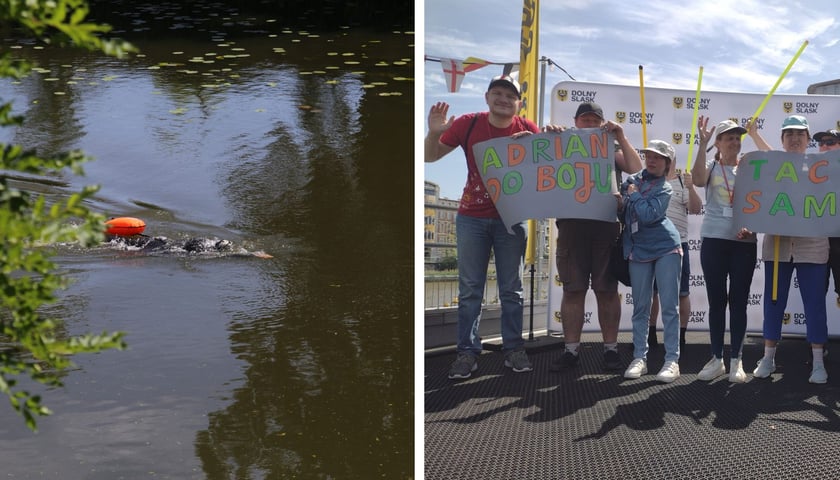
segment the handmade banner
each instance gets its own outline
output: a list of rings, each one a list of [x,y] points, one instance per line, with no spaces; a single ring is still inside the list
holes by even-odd
[[[840,151],[834,151],[807,155],[777,151],[747,153],[740,161],[736,178],[736,186],[733,199],[734,215],[737,223],[753,231],[778,235],[797,236],[840,236],[837,207],[837,191],[840,186]]]
[[[560,133],[547,133],[527,135],[516,138],[498,138],[478,143],[473,146],[473,152],[483,181],[506,227],[511,231],[512,226],[529,219],[542,218],[572,218],[616,221],[617,202],[614,195],[617,191],[614,172],[614,136],[598,128],[584,129],[568,129]]]

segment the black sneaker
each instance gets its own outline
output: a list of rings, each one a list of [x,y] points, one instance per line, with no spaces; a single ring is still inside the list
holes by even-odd
[[[510,368],[517,373],[533,371],[533,368],[524,349],[520,349],[511,352],[506,355],[504,362],[504,366]]]
[[[578,364],[579,360],[579,356],[572,353],[568,351],[564,351],[562,355],[553,360],[549,366],[549,371],[560,371],[565,369],[574,367]]]
[[[615,350],[606,350],[604,353],[604,370],[619,370],[623,369],[623,364],[620,357],[619,353]]]

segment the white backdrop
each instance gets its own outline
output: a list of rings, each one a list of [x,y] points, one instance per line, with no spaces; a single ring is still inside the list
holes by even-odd
[[[551,91],[550,114],[551,124],[573,126],[578,103],[589,101],[598,103],[604,110],[605,119],[620,123],[631,142],[637,149],[643,146],[641,97],[639,87],[568,81],[558,83]],[[676,147],[676,167],[681,170],[686,169],[696,91],[645,87],[644,93],[647,140],[663,139]],[[833,128],[840,129],[840,96],[822,95],[784,95],[776,94],[767,103],[759,116],[758,123],[761,135],[774,148],[781,149],[780,130],[783,119],[792,113],[807,116],[811,134]],[[755,112],[767,94],[719,92],[701,92],[698,115],[710,116],[709,127],[729,118],[743,126]],[[688,330],[707,330],[708,303],[699,255],[702,213],[689,216],[688,242],[691,265],[690,297],[692,305]],[[754,274],[748,308],[748,331],[761,333],[763,318],[762,301],[764,286],[763,263],[758,260]],[[795,274],[789,297],[783,333],[805,333],[805,319]],[[559,320],[563,286],[553,280],[549,289],[547,328],[550,332],[563,331]],[[840,335],[840,314],[832,284],[826,297],[829,335]],[[618,284],[622,304],[621,330],[630,331],[633,301],[630,287]],[[584,331],[599,331],[594,293],[587,292]],[[555,251],[556,229],[551,221],[550,279],[556,278]],[[743,139],[742,154],[757,149],[748,136]],[[815,153],[819,150],[813,140],[807,153]],[[705,189],[697,188],[705,204]],[[760,258],[762,237],[759,233],[758,252]],[[692,162],[696,159],[697,149],[695,144]]]

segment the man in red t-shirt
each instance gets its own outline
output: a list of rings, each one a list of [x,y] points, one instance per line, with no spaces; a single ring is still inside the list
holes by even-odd
[[[456,219],[457,251],[459,286],[457,356],[449,371],[449,379],[469,378],[477,368],[477,357],[483,351],[478,329],[491,250],[494,254],[497,280],[501,305],[501,330],[506,366],[517,372],[532,371],[532,366],[525,351],[522,334],[523,312],[523,293],[521,272],[526,243],[525,232],[520,224],[513,227],[513,234],[508,233],[481,179],[472,149],[473,144],[499,137],[509,137],[520,132],[539,133],[539,128],[535,123],[517,115],[522,105],[519,84],[509,76],[504,75],[493,78],[485,95],[488,111],[447,118],[449,105],[440,101],[431,107],[428,118],[429,131],[424,143],[426,163],[437,161],[459,146],[465,150],[468,172]]]

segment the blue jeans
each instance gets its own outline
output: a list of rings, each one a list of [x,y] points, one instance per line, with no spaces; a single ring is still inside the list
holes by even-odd
[[[814,344],[825,344],[827,340],[827,318],[824,285],[827,268],[827,264],[779,262],[777,301],[772,302],[772,291],[773,261],[765,261],[765,285],[763,301],[764,320],[763,325],[763,334],[765,339],[777,341],[781,339],[782,325],[790,289],[793,270],[797,271],[797,278],[806,321],[806,337],[808,342]]]
[[[671,253],[650,262],[639,262],[631,260],[629,264],[629,271],[632,285],[633,305],[632,323],[634,351],[634,358],[646,359],[648,347],[648,327],[652,300],[654,277],[658,286],[659,298],[664,329],[665,361],[679,361],[679,344],[680,328],[678,307],[679,303],[679,292],[682,264],[681,254]]]
[[[681,242],[682,253],[682,265],[680,281],[679,294],[680,297],[685,297],[690,295],[690,279],[691,271],[690,269],[689,246],[687,242]],[[654,293],[658,295],[658,290],[655,278],[653,287]]]
[[[731,351],[730,357],[739,359],[747,326],[747,309],[751,285],[755,269],[757,256],[757,243],[741,242],[733,240],[703,237],[701,247],[700,258],[705,280],[709,309],[708,313],[711,354],[719,359],[723,358],[724,338],[726,327],[726,316],[727,302],[729,307]]]
[[[520,224],[513,227],[514,234],[509,233],[500,219],[471,217],[459,214],[456,218],[456,226],[459,281],[458,330],[458,352],[469,352],[477,356],[482,350],[481,339],[478,333],[488,266],[492,249],[495,258],[496,274],[501,306],[501,331],[503,342],[503,352],[511,351],[525,346],[522,334],[523,312],[523,291],[521,279],[521,273],[526,245],[525,231]]]

